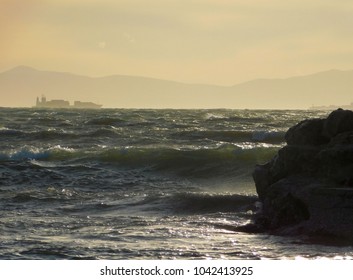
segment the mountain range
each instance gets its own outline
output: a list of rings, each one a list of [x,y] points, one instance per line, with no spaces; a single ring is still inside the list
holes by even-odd
[[[313,105],[348,104],[353,101],[353,71],[330,70],[309,75],[292,77],[284,79],[260,79],[238,84],[231,86],[222,86],[202,84],[190,84],[143,77],[116,75],[101,77],[91,77],[62,72],[42,71],[26,66],[19,66],[0,74],[0,107],[29,107],[34,105],[37,96],[45,95],[48,100],[57,99],[89,101],[102,104],[104,108],[213,108],[266,109],[306,109]]]

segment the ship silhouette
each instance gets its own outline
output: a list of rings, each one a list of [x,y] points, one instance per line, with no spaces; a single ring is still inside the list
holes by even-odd
[[[352,102],[348,105],[342,105],[338,106],[336,105],[322,106],[312,106],[308,109],[313,110],[334,110],[338,108],[339,108],[347,110],[353,110],[353,102]]]
[[[46,97],[43,94],[40,100],[37,96],[35,108],[72,108],[93,109],[98,109],[102,107],[103,106],[92,102],[90,102],[74,101],[74,105],[70,105],[70,102],[65,100],[60,99],[56,99],[47,101]]]

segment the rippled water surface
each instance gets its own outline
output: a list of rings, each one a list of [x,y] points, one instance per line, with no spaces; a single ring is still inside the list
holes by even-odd
[[[236,226],[246,224],[256,209],[257,198],[251,174],[255,164],[267,162],[283,144],[285,131],[292,125],[305,118],[321,116],[325,113],[305,111],[197,110],[61,110],[9,109],[1,108],[0,113],[0,230],[0,258],[5,259],[231,259],[330,258],[351,258],[352,247],[338,247],[313,244],[302,238],[277,237],[264,234],[246,234],[233,231]]]

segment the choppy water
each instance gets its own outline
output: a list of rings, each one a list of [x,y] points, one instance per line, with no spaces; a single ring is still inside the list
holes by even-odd
[[[49,110],[0,108],[0,258],[5,259],[213,259],[320,258],[350,258],[353,248],[315,245],[302,238],[277,237],[264,234],[250,234],[235,232],[234,227],[247,223],[256,209],[257,198],[251,174],[255,164],[267,162],[282,145],[285,130],[302,119],[325,114],[320,112],[300,111],[199,110]]]

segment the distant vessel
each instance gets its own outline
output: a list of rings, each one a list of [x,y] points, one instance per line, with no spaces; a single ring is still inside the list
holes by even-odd
[[[45,96],[43,95],[40,101],[39,97],[37,97],[36,104],[34,107],[39,108],[77,108],[94,109],[98,109],[102,107],[103,106],[92,102],[73,101],[75,102],[71,106],[69,101],[59,99],[47,101]]]
[[[313,106],[308,109],[315,110],[334,110],[338,108],[340,108],[348,110],[353,110],[353,102],[352,102],[348,105],[343,105],[339,106],[335,105],[323,106]]]

